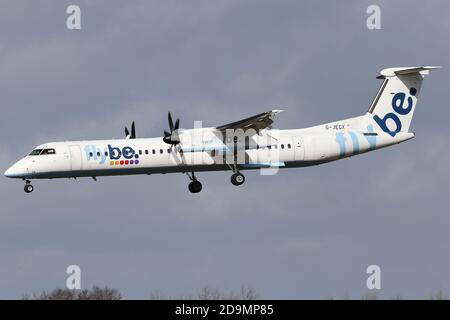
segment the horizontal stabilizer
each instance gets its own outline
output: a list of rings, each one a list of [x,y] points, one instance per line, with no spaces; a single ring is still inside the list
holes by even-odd
[[[420,67],[400,67],[383,69],[380,73],[380,76],[376,77],[379,79],[383,79],[387,77],[391,77],[399,75],[409,75],[416,74],[427,75],[431,69],[432,70],[441,68],[438,66],[424,66]]]

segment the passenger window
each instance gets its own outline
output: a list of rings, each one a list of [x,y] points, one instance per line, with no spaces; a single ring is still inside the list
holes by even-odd
[[[281,144],[281,149],[284,149],[284,144]]]
[[[101,156],[100,152],[97,152],[97,156],[100,157]]]
[[[142,150],[139,150],[139,155],[142,155]]]
[[[168,150],[167,148],[167,153],[170,153],[171,151],[170,147]]]
[[[91,152],[89,153],[90,157],[93,157],[93,152]]]
[[[163,154],[163,149],[160,149],[160,154]]]
[[[156,153],[155,149],[153,149],[152,152],[154,155]]]
[[[271,147],[271,146],[269,145],[267,146],[270,151]]]
[[[108,152],[106,150],[105,152],[105,156],[108,156]]]
[[[291,148],[291,144],[289,144],[286,146],[290,149]]]
[[[147,150],[145,150],[145,154],[148,155],[149,153],[149,151]]]

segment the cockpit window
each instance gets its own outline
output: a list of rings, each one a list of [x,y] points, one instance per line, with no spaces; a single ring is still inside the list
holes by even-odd
[[[41,155],[50,154],[55,154],[55,152],[56,154],[55,149],[51,148],[47,149],[44,149],[41,154]]]
[[[42,151],[44,149],[36,149],[32,151],[29,155],[31,156],[35,155],[39,155]]]
[[[36,149],[32,151],[29,155],[31,156],[40,155],[47,155],[56,154],[56,153],[55,149],[51,148],[46,148],[48,149]]]

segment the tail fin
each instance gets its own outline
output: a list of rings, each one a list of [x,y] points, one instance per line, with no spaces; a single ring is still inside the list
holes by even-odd
[[[361,130],[366,131],[377,131],[381,130],[387,133],[393,137],[399,132],[408,132],[413,115],[424,76],[428,74],[430,70],[440,68],[433,66],[427,66],[425,67],[391,68],[382,70],[378,79],[383,79],[383,82],[362,123]]]

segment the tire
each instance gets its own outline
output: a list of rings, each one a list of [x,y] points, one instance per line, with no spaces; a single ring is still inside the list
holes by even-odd
[[[202,189],[202,184],[198,181],[193,181],[189,183],[188,188],[191,193],[199,193]]]
[[[31,184],[26,184],[24,187],[24,191],[27,193],[29,193],[33,192],[34,188]]]
[[[245,176],[243,174],[239,173],[236,173],[231,176],[231,183],[236,186],[242,185],[245,181]]]

